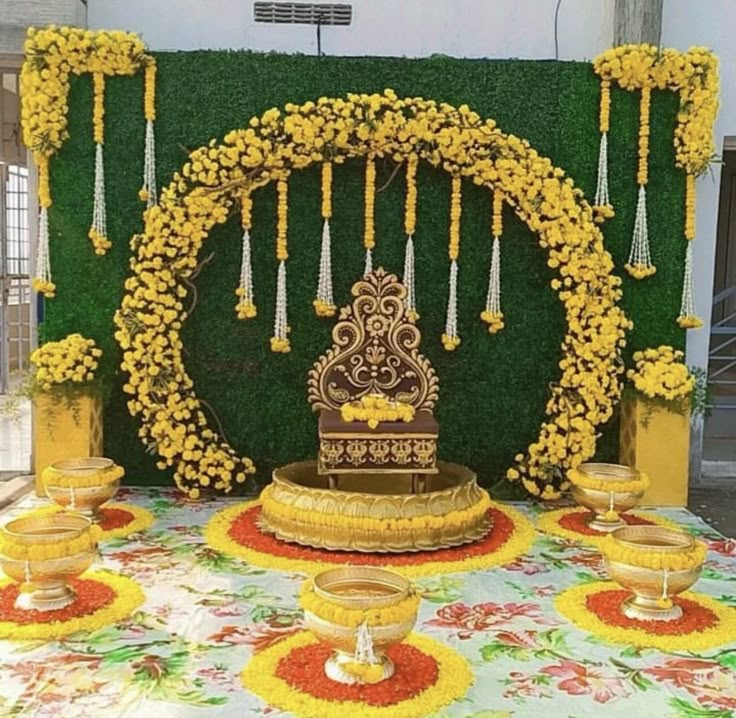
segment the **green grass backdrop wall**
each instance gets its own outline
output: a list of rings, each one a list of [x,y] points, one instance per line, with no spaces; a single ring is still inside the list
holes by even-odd
[[[400,95],[425,97],[469,107],[496,121],[502,130],[524,138],[568,173],[592,202],[597,169],[599,85],[590,64],[569,62],[314,57],[221,52],[157,53],[157,164],[159,187],[167,183],[191,150],[240,126],[269,107],[351,92],[375,92],[391,86]],[[459,283],[459,350],[447,354],[441,347],[448,283],[449,176],[424,164],[418,174],[416,283],[424,350],[440,376],[440,456],[472,466],[487,484],[502,475],[514,456],[536,438],[550,382],[556,381],[565,325],[562,307],[548,284],[554,275],[535,236],[506,208],[502,244],[502,300],[507,328],[492,337],[478,318],[485,301],[490,250],[490,199],[488,191],[464,182]],[[230,443],[257,463],[259,481],[267,480],[273,466],[316,455],[316,419],[306,403],[306,373],[329,344],[332,321],[314,317],[311,302],[316,286],[321,230],[318,166],[292,175],[289,196],[289,315],[293,352],[283,356],[269,351],[275,292],[275,187],[256,191],[252,234],[258,319],[240,323],[233,310],[240,263],[240,230],[237,216],[211,234],[199,259],[213,255],[197,280],[198,302],[183,331],[187,365],[199,394],[215,409]],[[128,483],[169,484],[170,474],[158,470],[138,439],[136,422],[128,415],[112,321],[129,268],[129,238],[142,227],[142,205],[138,200],[143,158],[142,78],[114,78],[107,83],[105,156],[109,237],[114,245],[105,257],[96,257],[86,236],[92,212],[94,149],[92,138],[91,77],[73,78],[69,106],[70,137],[52,163],[51,258],[57,297],[47,303],[41,338],[51,341],[76,330],[96,340],[104,349],[102,373],[111,388],[105,411],[105,453],[126,467]],[[684,175],[674,167],[673,134],[678,99],[672,93],[653,93],[649,198],[649,231],[658,274],[640,283],[624,275],[635,211],[638,94],[614,90],[609,148],[611,193],[617,215],[603,226],[607,246],[624,281],[625,308],[635,323],[626,352],[663,343],[683,347],[685,333],[676,326],[685,247],[682,231]],[[362,271],[363,162],[351,162],[335,169],[332,223],[334,285],[337,305],[348,302],[350,287]],[[375,263],[401,275],[403,260],[403,171],[377,197]],[[604,429],[598,454],[612,459],[618,450],[615,421]],[[390,178],[393,162],[378,163],[378,188]]]

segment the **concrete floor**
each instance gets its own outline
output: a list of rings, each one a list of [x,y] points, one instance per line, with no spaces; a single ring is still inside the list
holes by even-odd
[[[736,538],[736,478],[714,482],[708,482],[690,489],[688,509],[699,516],[716,530],[725,536],[731,538]]]

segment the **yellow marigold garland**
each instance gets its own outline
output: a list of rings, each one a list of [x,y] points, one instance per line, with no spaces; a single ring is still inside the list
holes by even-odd
[[[576,469],[571,469],[568,473],[568,479],[573,485],[588,489],[606,492],[633,493],[638,493],[646,491],[650,483],[648,476],[644,473],[640,473],[638,478],[617,480],[613,479],[599,479],[585,474]]]
[[[450,268],[449,291],[445,331],[442,335],[441,340],[446,351],[453,351],[459,346],[461,342],[457,329],[457,260],[459,256],[460,238],[460,223],[462,207],[461,198],[461,177],[455,174],[452,179],[450,213],[448,255],[451,263]]]
[[[250,190],[246,190],[240,196],[241,218],[241,225],[243,230],[241,268],[239,285],[235,291],[237,301],[235,309],[237,318],[242,320],[257,317],[257,309],[254,302],[252,272],[250,234],[252,219],[252,198]]]
[[[279,262],[277,281],[276,306],[274,329],[274,333],[270,341],[271,351],[277,353],[290,353],[290,343],[287,335],[289,330],[287,322],[287,297],[286,274],[286,262],[288,258],[288,186],[287,175],[282,173],[277,180],[277,228],[276,257]]]
[[[569,540],[592,546],[600,550],[601,544],[608,536],[607,534],[582,534],[562,526],[560,522],[567,515],[578,512],[583,513],[589,513],[579,507],[569,507],[560,509],[546,511],[538,516],[536,525],[538,530],[545,533]],[[676,523],[666,518],[653,513],[649,513],[634,511],[629,511],[625,514],[642,518],[654,524],[674,528],[680,528]]]
[[[373,156],[369,155],[366,160],[365,173],[364,220],[364,238],[363,243],[366,251],[365,268],[364,273],[367,274],[372,271],[372,251],[375,246],[375,189],[376,171],[375,160]]]
[[[95,548],[103,535],[102,529],[97,524],[92,524],[82,531],[78,536],[72,539],[59,539],[52,544],[30,545],[17,541],[14,536],[6,532],[4,528],[0,528],[0,554],[16,560],[48,560],[66,557]]]
[[[50,466],[45,468],[42,473],[42,480],[44,485],[50,485],[54,487],[67,488],[86,488],[104,485],[111,483],[120,479],[126,474],[122,466],[114,465],[106,469],[81,476],[71,475],[64,476]]]
[[[35,381],[39,388],[45,391],[51,391],[54,387],[64,384],[83,384],[93,381],[98,367],[98,360],[102,354],[102,350],[97,347],[94,340],[85,338],[80,334],[74,333],[58,341],[47,342],[32,352],[30,356],[30,362],[35,366]]]
[[[463,697],[475,680],[468,661],[456,651],[428,637],[413,633],[405,640],[407,644],[431,656],[437,661],[439,670],[436,683],[412,698],[387,706],[375,706],[353,701],[331,701],[314,697],[296,690],[276,675],[277,667],[293,650],[316,643],[317,639],[307,632],[303,631],[287,637],[251,657],[241,675],[242,683],[247,690],[259,696],[264,702],[281,710],[306,718],[343,718],[352,714],[361,718],[424,718]]]
[[[392,400],[381,394],[370,394],[362,397],[359,401],[346,403],[341,406],[341,417],[344,422],[363,421],[367,422],[369,427],[373,429],[377,428],[380,422],[386,421],[391,422],[399,421],[406,422],[411,422],[415,415],[415,408],[410,404],[404,402]]]
[[[655,399],[660,398],[669,401],[681,401],[688,398],[693,392],[695,385],[695,380],[688,368],[683,362],[684,354],[681,350],[674,350],[671,346],[663,345],[656,348],[651,348],[633,353],[635,368],[627,370],[627,377],[634,389],[649,399]]]
[[[707,556],[707,545],[703,542],[696,540],[692,548],[675,553],[655,550],[650,547],[637,548],[628,546],[616,541],[612,535],[607,535],[600,545],[600,550],[609,560],[654,570],[679,571],[689,570],[701,566]]]
[[[308,579],[301,586],[299,596],[299,604],[301,608],[323,620],[335,623],[342,626],[356,629],[365,622],[370,626],[384,626],[407,622],[416,616],[420,601],[420,596],[412,592],[395,605],[377,609],[354,609],[343,607],[320,596],[314,592],[314,585],[312,580]]]
[[[55,296],[55,285],[52,281],[48,243],[48,210],[52,203],[48,179],[49,159],[58,151],[68,136],[67,106],[71,75],[93,74],[101,77],[119,75],[134,75],[141,67],[155,62],[154,58],[145,54],[145,45],[136,34],[116,31],[95,31],[65,26],[59,27],[53,25],[43,29],[29,28],[24,45],[25,60],[20,73],[21,121],[24,144],[31,149],[39,172],[39,201],[41,208],[39,227],[39,239],[33,288],[48,298]],[[101,253],[106,248],[104,235],[98,238],[92,236],[94,245]],[[95,101],[95,129],[101,125],[102,115]]]
[[[488,332],[494,334],[504,328],[504,316],[501,310],[500,301],[500,237],[503,231],[503,220],[502,216],[504,199],[503,193],[498,189],[494,189],[492,196],[492,255],[489,276],[489,283],[485,309],[481,313],[481,319],[488,324]]]
[[[146,599],[140,586],[130,578],[104,571],[95,571],[83,574],[82,578],[97,581],[110,587],[116,595],[112,603],[89,614],[76,618],[48,623],[34,623],[21,625],[8,621],[0,621],[0,639],[16,641],[53,641],[80,632],[91,632],[113,624],[132,614]],[[0,588],[7,586],[11,581],[0,578]]]
[[[131,414],[141,417],[141,438],[157,451],[163,466],[174,466],[177,483],[187,492],[200,485],[200,477],[221,491],[253,464],[240,458],[209,427],[184,365],[179,331],[186,317],[181,301],[189,294],[185,280],[196,270],[198,253],[212,226],[225,221],[242,185],[264,186],[285,169],[301,169],[319,161],[364,157],[370,152],[382,157],[406,157],[410,154],[489,188],[499,187],[517,216],[536,234],[561,278],[553,280],[568,321],[560,378],[553,386],[540,434],[514,468],[515,476],[545,498],[554,498],[565,483],[564,471],[594,455],[597,427],[609,419],[620,390],[619,352],[630,324],[618,304],[621,295],[620,280],[612,274],[613,262],[588,206],[570,179],[521,139],[502,134],[491,120],[484,120],[466,106],[458,108],[419,98],[400,98],[389,89],[382,94],[326,98],[281,110],[274,108],[251,120],[248,127],[228,133],[220,146],[215,143],[196,149],[160,196],[160,204],[146,212],[144,233],[133,241],[132,276],[127,279],[122,305],[116,317],[117,337],[123,351],[123,369],[131,376],[126,386]],[[352,122],[369,105],[374,118],[369,143],[359,137],[360,122]],[[427,132],[443,137],[443,142],[424,146],[416,141]],[[315,138],[331,132],[332,146],[316,148]],[[162,379],[152,379],[148,369],[155,365]],[[582,302],[584,296],[595,296],[595,302]],[[275,144],[272,135],[285,138]],[[539,214],[543,205],[550,213]]]
[[[323,230],[320,257],[320,266],[317,291],[317,295],[313,302],[315,313],[321,317],[333,317],[336,311],[333,297],[331,259],[331,242],[329,220],[332,215],[332,199],[333,165],[331,161],[323,161],[321,169],[321,212],[323,220]]]
[[[105,503],[102,509],[121,510],[129,513],[134,517],[130,522],[117,528],[105,529],[100,525],[102,533],[100,538],[101,542],[116,538],[125,538],[133,534],[141,532],[151,527],[155,522],[155,516],[147,509],[128,503]],[[63,512],[64,508],[58,505],[48,505],[33,510],[22,516],[23,519],[32,516]]]
[[[685,592],[679,595],[715,613],[718,624],[700,631],[677,635],[668,635],[645,631],[639,628],[614,626],[603,621],[586,606],[587,597],[605,590],[615,590],[619,585],[606,581],[596,581],[569,588],[557,595],[554,602],[556,610],[564,617],[583,630],[612,643],[659,650],[664,652],[689,651],[694,653],[727,644],[736,640],[736,610],[723,605],[718,601],[706,595],[692,592]]]
[[[482,490],[483,498],[477,504],[465,509],[450,511],[444,514],[418,517],[379,519],[346,515],[339,513],[328,514],[322,513],[317,515],[305,512],[298,507],[285,504],[272,498],[272,485],[268,485],[262,490],[260,498],[264,513],[288,521],[297,521],[319,527],[336,528],[345,531],[374,531],[378,533],[387,530],[397,530],[409,532],[417,530],[450,528],[454,526],[463,527],[475,522],[487,513],[492,503],[487,493]]]
[[[415,578],[457,572],[484,570],[510,563],[529,550],[533,544],[536,536],[534,526],[521,512],[509,506],[490,501],[488,508],[494,508],[506,514],[514,525],[513,533],[499,548],[488,554],[460,558],[456,561],[428,561],[411,565],[392,564],[388,555],[384,567],[410,578]],[[227,555],[239,558],[252,565],[272,570],[313,575],[340,564],[279,556],[250,548],[232,539],[229,534],[230,525],[245,511],[263,503],[259,500],[240,503],[220,511],[213,516],[205,527],[204,535],[208,546]],[[300,519],[306,518],[302,513]]]
[[[407,238],[406,242],[404,262],[403,282],[407,290],[405,301],[407,316],[414,321],[420,318],[416,307],[414,242],[413,237],[416,227],[417,184],[416,177],[419,157],[413,153],[408,156],[406,166],[406,185],[404,223],[404,227]]]
[[[156,191],[155,145],[154,122],[156,118],[155,102],[156,80],[157,67],[153,59],[146,61],[144,79],[144,117],[146,121],[143,183],[139,193],[139,199],[147,204],[148,209],[156,203]]]

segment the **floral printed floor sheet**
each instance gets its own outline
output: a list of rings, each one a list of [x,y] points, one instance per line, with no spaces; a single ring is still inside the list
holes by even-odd
[[[303,576],[255,568],[207,548],[202,537],[203,528],[213,513],[232,503],[228,500],[180,504],[169,489],[124,489],[117,498],[149,508],[156,516],[155,526],[131,540],[115,539],[102,545],[104,566],[136,579],[146,592],[147,602],[130,620],[93,633],[48,644],[0,642],[0,716],[87,718],[190,718],[286,716],[243,690],[238,675],[254,652],[299,629],[298,590]],[[605,644],[566,622],[553,609],[553,597],[566,586],[606,577],[596,551],[539,534],[531,552],[503,568],[417,579],[423,599],[416,629],[459,650],[472,664],[477,681],[465,699],[437,713],[433,718],[572,717],[601,716],[700,718],[736,718],[736,643],[699,655],[686,652],[670,654]],[[696,589],[736,607],[736,540],[722,538],[686,510],[660,510],[710,543],[710,557]],[[13,516],[40,502],[30,498],[12,509]],[[539,508],[520,507],[532,520]]]

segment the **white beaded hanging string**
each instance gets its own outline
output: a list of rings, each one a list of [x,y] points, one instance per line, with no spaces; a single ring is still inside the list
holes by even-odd
[[[651,88],[644,86],[642,90],[640,106],[639,152],[637,180],[639,186],[635,221],[631,248],[628,261],[625,267],[630,274],[638,279],[643,279],[655,273],[656,269],[652,261],[648,233],[647,208],[646,186],[648,182],[649,124]]]
[[[686,209],[685,222],[685,237],[687,242],[680,312],[677,322],[683,328],[692,329],[702,326],[702,321],[697,316],[694,297],[693,268],[693,243],[695,239],[695,209],[696,205],[695,192],[695,175],[688,172],[686,179],[686,194],[685,205]]]
[[[107,235],[104,166],[104,155],[103,151],[104,137],[104,100],[105,78],[101,72],[94,72],[93,76],[94,90],[94,129],[95,151],[95,164],[93,214],[92,224],[89,233],[97,254],[104,254],[110,245]]]
[[[245,319],[254,318],[257,314],[254,298],[251,251],[251,241],[250,234],[252,211],[252,198],[248,189],[241,195],[241,224],[243,229],[241,263],[239,283],[235,293],[238,298],[236,312],[239,319]]]
[[[332,214],[332,183],[333,167],[331,162],[325,161],[322,165],[322,210],[323,224],[321,241],[320,262],[316,298],[314,302],[315,310],[319,316],[332,316],[335,312],[332,279],[330,221]]]
[[[416,228],[416,205],[417,199],[416,176],[418,161],[417,155],[413,154],[407,159],[406,175],[405,220],[405,230],[407,237],[405,248],[403,280],[407,292],[405,300],[407,315],[417,320],[418,316],[416,305],[415,284],[415,265],[413,236]]]
[[[155,158],[155,134],[154,130],[155,112],[156,66],[154,58],[149,58],[145,67],[144,86],[144,116],[146,120],[143,183],[139,195],[149,209],[157,203],[156,163]]]
[[[449,351],[453,351],[460,343],[457,326],[457,292],[458,270],[457,260],[459,255],[461,204],[461,180],[460,176],[454,176],[452,182],[450,220],[450,236],[448,253],[450,260],[449,287],[445,331],[442,338],[444,348]]]
[[[287,240],[288,221],[287,217],[288,207],[288,184],[287,179],[288,175],[283,175],[277,182],[278,209],[277,226],[277,240],[276,255],[279,262],[277,276],[276,301],[273,335],[271,341],[272,350],[278,352],[288,352],[290,348],[288,337],[287,302],[287,287],[286,260],[288,259]]]
[[[595,205],[598,207],[610,207],[608,180],[608,134],[610,122],[610,80],[603,80],[601,83],[601,94],[599,128],[601,133],[599,150],[597,184],[595,198]]]
[[[500,190],[494,190],[492,197],[492,244],[491,259],[489,271],[489,278],[485,309],[481,314],[481,318],[488,324],[488,331],[493,334],[501,330],[504,326],[500,300],[501,296],[500,253],[500,237],[503,231],[502,214],[504,197]]]

